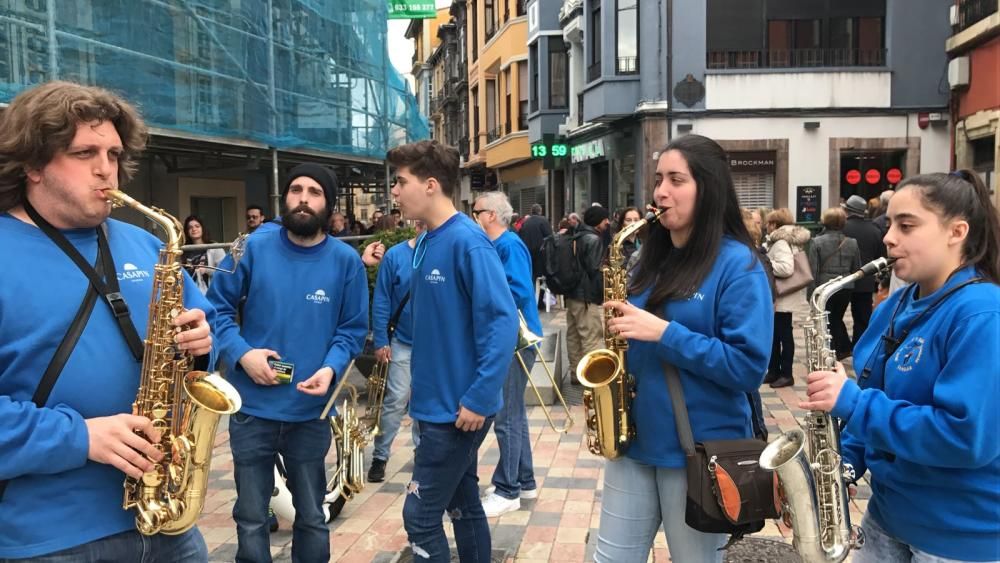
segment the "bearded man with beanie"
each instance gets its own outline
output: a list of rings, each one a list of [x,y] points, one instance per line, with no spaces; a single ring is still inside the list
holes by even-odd
[[[604,300],[602,275],[600,269],[604,259],[604,247],[602,236],[609,228],[609,213],[606,208],[599,206],[592,206],[583,213],[583,223],[576,229],[576,255],[579,261],[583,274],[578,286],[564,295],[567,312],[567,342],[570,376],[572,384],[578,384],[575,374],[578,363],[586,353],[604,346],[602,305]]]
[[[861,264],[866,264],[877,258],[886,256],[886,248],[882,240],[883,234],[880,228],[866,217],[867,204],[862,196],[853,195],[842,205],[848,216],[842,231],[845,236],[856,240],[859,248]],[[873,311],[873,298],[878,286],[878,281],[873,275],[854,282],[850,303],[853,325],[852,345],[856,345],[860,337],[867,328]]]
[[[326,561],[330,559],[329,532],[323,509],[326,486],[325,458],[332,442],[329,422],[319,419],[338,378],[343,377],[351,359],[360,354],[368,329],[368,300],[367,277],[359,255],[349,245],[325,234],[337,192],[337,179],[331,170],[311,162],[294,167],[282,191],[285,208],[280,227],[262,232],[260,228],[247,240],[246,249],[233,275],[216,275],[207,297],[219,312],[214,330],[221,358],[227,366],[228,378],[243,398],[242,410],[230,417],[229,428],[237,494],[233,515],[237,525],[237,562],[271,562],[267,510],[274,484],[274,460],[277,453],[284,458],[288,486],[296,513],[293,529],[292,561]],[[236,321],[238,304],[244,299],[241,328]],[[284,363],[281,377],[271,364],[272,359]],[[232,268],[231,257],[226,258],[221,267]]]

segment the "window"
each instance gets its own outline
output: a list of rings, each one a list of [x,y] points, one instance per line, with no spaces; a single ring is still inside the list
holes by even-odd
[[[767,41],[768,53],[771,66],[784,67],[798,67],[823,66],[823,52],[819,49],[821,45],[820,20],[816,19],[805,19],[803,20],[774,20],[768,21],[768,32]]]
[[[616,25],[616,74],[638,74],[638,37],[639,33],[638,22],[638,0],[617,0]]]
[[[480,108],[478,92],[478,86],[476,86],[471,89],[471,93],[473,108],[473,128],[472,130],[473,146],[472,154],[480,153]]]
[[[550,77],[549,86],[549,109],[564,109],[568,107],[568,61],[566,47],[562,37],[550,37],[548,42],[549,68]]]
[[[494,4],[495,0],[484,0],[484,13],[485,35],[485,39],[487,42],[492,38],[495,33],[497,25],[496,24],[496,12]]]
[[[509,67],[503,72],[505,100],[504,129],[505,134],[511,133],[512,129],[512,124],[513,118],[511,100],[512,96],[511,77],[511,68]]]
[[[537,43],[529,46],[529,56],[531,71],[531,82],[530,87],[531,89],[530,102],[531,112],[539,110],[539,70],[538,47]]]
[[[524,16],[526,13],[525,0],[516,0],[516,16]]]
[[[591,0],[592,6],[590,21],[590,29],[587,35],[590,41],[590,64],[587,75],[588,81],[593,81],[600,77],[601,73],[601,32],[602,28],[601,23],[601,17],[600,0]]]
[[[470,21],[470,25],[472,30],[472,35],[471,48],[472,52],[471,61],[476,62],[478,55],[478,24],[477,11],[478,1],[474,0],[471,4],[472,12]]]
[[[528,129],[528,73],[528,66],[523,62],[518,63],[518,91],[519,95],[518,116],[518,130],[524,131]]]

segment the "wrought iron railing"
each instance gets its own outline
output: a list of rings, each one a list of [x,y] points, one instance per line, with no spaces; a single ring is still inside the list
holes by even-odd
[[[959,0],[958,7],[958,22],[955,28],[956,32],[961,31],[986,18],[998,11],[998,4],[997,0]]]
[[[616,73],[620,75],[634,74],[638,74],[638,57],[634,56],[626,56],[624,57],[617,57],[616,69]]]
[[[863,67],[884,66],[886,62],[886,49],[861,49],[814,48],[810,49],[770,50],[710,51],[707,55],[707,68],[713,69],[799,68],[848,67]]]

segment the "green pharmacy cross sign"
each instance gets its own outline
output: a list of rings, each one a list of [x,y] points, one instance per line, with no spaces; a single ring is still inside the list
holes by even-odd
[[[388,19],[432,19],[436,17],[435,0],[389,0]]]

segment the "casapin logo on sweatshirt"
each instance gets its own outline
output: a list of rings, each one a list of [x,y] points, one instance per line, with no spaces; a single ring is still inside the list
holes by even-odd
[[[145,279],[150,278],[150,273],[145,270],[141,270],[131,263],[125,263],[122,272],[117,273],[117,277],[119,281],[123,281],[128,280],[136,282]]]
[[[318,304],[325,303],[329,303],[330,301],[329,297],[327,297],[326,292],[322,289],[318,289],[314,292],[306,295],[306,299],[313,302]]]
[[[443,283],[446,281],[445,276],[441,275],[440,271],[436,268],[431,271],[431,273],[425,276],[425,280],[432,284]]]

